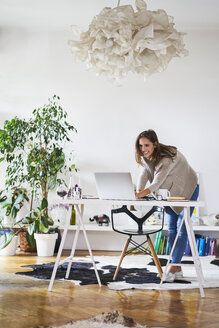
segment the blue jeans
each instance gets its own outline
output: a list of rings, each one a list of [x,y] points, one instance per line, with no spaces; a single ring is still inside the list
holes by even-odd
[[[184,211],[182,211],[179,215],[174,212],[171,208],[172,207],[166,207],[166,216],[168,221],[168,225],[169,239],[170,249],[172,248],[175,238],[183,217]],[[183,224],[180,231],[177,242],[174,249],[172,256],[172,263],[176,264],[181,262],[182,257],[183,257],[187,242],[188,237],[187,234],[185,224],[184,222]],[[198,184],[190,200],[197,200],[199,193],[199,186]],[[195,207],[191,208],[190,209],[190,216],[192,215],[194,208]]]

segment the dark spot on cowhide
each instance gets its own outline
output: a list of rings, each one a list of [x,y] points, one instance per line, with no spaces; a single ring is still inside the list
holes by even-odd
[[[216,260],[213,260],[209,263],[217,266],[219,266],[219,259],[214,259]]]
[[[160,263],[162,267],[166,266],[167,262],[167,259],[161,258],[159,258]],[[193,264],[195,263],[191,260],[184,260],[180,262],[183,264]],[[148,265],[155,266],[155,263],[153,259],[152,260],[152,261],[148,263]]]
[[[167,259],[161,258],[159,258],[159,261],[162,267],[165,266],[166,266],[167,262]],[[148,263],[148,265],[155,266],[155,263],[153,259],[152,258],[151,262]]]
[[[107,313],[103,319],[103,322],[106,323],[116,324],[117,323],[121,323],[126,327],[136,327],[136,323],[135,322],[132,318],[125,316],[122,315],[118,312],[120,311],[115,310],[115,311]]]
[[[184,260],[180,262],[183,264],[194,264],[194,261],[190,260]]]

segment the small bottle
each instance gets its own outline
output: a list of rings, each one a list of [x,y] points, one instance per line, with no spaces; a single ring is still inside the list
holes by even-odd
[[[68,189],[67,197],[68,199],[72,199],[73,197],[73,188],[72,181],[72,177],[70,177],[70,179]]]
[[[82,193],[81,182],[80,175],[78,181],[78,186],[77,191],[79,199],[83,198],[82,197]]]
[[[74,190],[73,195],[74,193],[74,199],[81,199],[82,197],[82,191],[80,183],[80,178],[79,176],[79,180],[78,184],[75,184]]]
[[[81,199],[81,189],[77,184],[75,187],[75,199]]]
[[[73,204],[72,206],[72,210],[70,222],[70,225],[75,225],[76,223],[76,212]]]

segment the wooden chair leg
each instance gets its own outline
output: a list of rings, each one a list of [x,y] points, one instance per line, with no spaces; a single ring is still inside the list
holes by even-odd
[[[156,253],[152,242],[151,241],[151,240],[149,236],[147,236],[147,241],[151,251],[153,258],[159,274],[160,278],[162,278],[163,272],[160,262]]]
[[[115,280],[117,276],[119,270],[124,257],[130,241],[131,237],[129,237],[126,242],[123,250],[121,254],[120,260],[114,275],[113,280]]]

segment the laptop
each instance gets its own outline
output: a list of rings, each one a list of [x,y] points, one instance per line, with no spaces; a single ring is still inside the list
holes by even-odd
[[[137,200],[135,197],[134,186],[132,180],[131,173],[127,172],[96,172],[98,173],[94,173],[97,190],[98,195],[99,199],[112,200]]]

